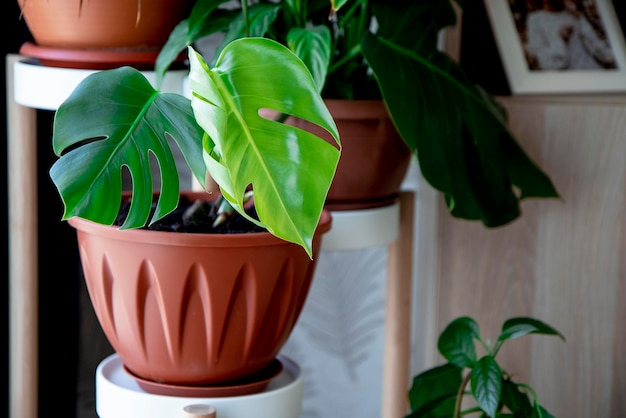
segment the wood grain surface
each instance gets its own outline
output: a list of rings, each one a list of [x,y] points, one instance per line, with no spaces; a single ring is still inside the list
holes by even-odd
[[[479,224],[452,218],[439,200],[437,243],[438,264],[432,276],[420,279],[434,282],[437,289],[431,317],[440,332],[450,320],[463,315],[474,316],[481,325],[483,334],[496,339],[503,320],[513,316],[532,316],[550,323],[565,335],[566,342],[548,336],[531,336],[509,342],[499,354],[504,367],[516,377],[531,384],[537,391],[540,402],[556,417],[580,418],[597,417],[626,417],[626,260],[626,215],[624,194],[626,187],[626,96],[584,96],[544,97],[501,97],[509,113],[511,128],[530,157],[548,173],[561,195],[561,199],[532,199],[523,201],[523,217],[504,227],[490,230]]]

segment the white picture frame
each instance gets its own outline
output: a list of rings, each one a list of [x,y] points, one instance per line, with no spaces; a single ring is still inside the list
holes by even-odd
[[[590,4],[594,4],[605,35],[614,59],[612,68],[569,68],[554,69],[549,67],[549,62],[556,62],[556,60],[549,61],[544,59],[545,69],[538,64],[539,60],[535,56],[543,53],[537,48],[533,50],[541,52],[534,55],[528,51],[533,51],[530,40],[538,37],[530,34],[524,36],[524,31],[528,31],[527,26],[540,27],[535,24],[527,25],[530,14],[535,11],[527,9],[529,2],[522,0],[484,0],[485,5],[496,43],[512,94],[599,93],[626,91],[626,45],[624,35],[611,0],[585,0]],[[524,12],[514,14],[514,7],[522,7]],[[559,39],[567,39],[567,35],[563,35],[558,34]],[[538,22],[535,14],[533,23]],[[561,44],[557,49],[564,51]]]

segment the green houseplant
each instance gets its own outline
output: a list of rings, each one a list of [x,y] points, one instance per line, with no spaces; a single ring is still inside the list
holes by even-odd
[[[236,4],[222,0],[197,0],[189,18],[180,23],[171,35],[157,61],[157,72],[164,74],[170,62],[184,47],[210,34],[224,33],[224,44],[247,34],[272,38],[292,49],[309,67],[324,99],[383,99],[397,130],[417,159],[424,178],[435,188],[442,192],[452,215],[463,219],[480,220],[489,227],[504,225],[520,216],[519,201],[529,197],[558,197],[557,192],[548,177],[529,159],[508,130],[505,111],[492,97],[468,79],[459,66],[448,56],[437,48],[440,30],[456,23],[456,16],[451,1],[431,0],[388,1],[384,0],[261,0],[250,6],[249,19],[243,19]]]
[[[103,330],[129,372],[146,382],[182,386],[223,385],[259,374],[272,362],[294,326],[310,284],[321,237],[330,227],[330,215],[322,208],[341,152],[336,126],[316,88],[312,76],[301,61],[285,47],[270,39],[248,38],[232,41],[212,68],[193,48],[189,47],[191,97],[157,91],[138,70],[128,67],[96,72],[81,82],[54,114],[53,149],[60,158],[51,166],[50,175],[65,205],[63,218],[76,228],[82,264],[91,300]],[[202,186],[208,174],[219,186],[219,192],[199,193],[207,200],[225,202],[248,225],[255,225],[267,231],[232,234],[166,232],[149,230],[178,211],[182,193],[171,145],[179,147],[190,169]],[[296,115],[325,128],[335,139],[334,146],[314,135],[259,116],[261,108]],[[122,171],[127,169],[133,180],[127,214],[118,220],[121,204],[129,200],[122,192]],[[160,190],[153,192],[151,159],[157,162],[161,177]],[[141,244],[148,248],[139,257],[130,252]]]
[[[538,402],[537,395],[529,385],[514,381],[513,377],[500,367],[495,358],[505,342],[529,334],[553,335],[565,340],[561,333],[542,321],[533,318],[523,317],[510,318],[503,323],[501,332],[496,341],[492,344],[481,336],[479,326],[475,320],[469,317],[461,317],[452,321],[441,333],[438,342],[439,353],[449,362],[425,371],[414,377],[409,393],[411,412],[406,418],[455,418],[477,414],[481,417],[553,418]],[[474,402],[468,409],[462,410],[464,399],[470,399]],[[484,351],[482,358],[477,355],[476,341]]]

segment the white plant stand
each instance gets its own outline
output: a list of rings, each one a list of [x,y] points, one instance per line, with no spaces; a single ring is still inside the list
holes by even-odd
[[[331,251],[352,250],[387,245],[387,263],[385,332],[382,379],[382,418],[401,418],[409,412],[407,396],[411,377],[411,336],[413,261],[414,211],[415,194],[411,191],[402,191],[396,201],[390,205],[376,208],[350,211],[334,211],[332,228],[322,239],[322,249]]]
[[[181,418],[194,415],[185,414],[185,407],[192,405],[205,405],[215,407],[217,418],[242,418],[261,417],[284,418],[299,418],[302,407],[302,379],[300,367],[290,359],[284,356],[278,356],[284,368],[280,374],[270,381],[267,387],[261,392],[249,395],[205,398],[191,397],[167,396],[148,393],[141,389],[137,383],[124,369],[119,357],[115,353],[102,361],[96,371],[96,411],[100,418]]]

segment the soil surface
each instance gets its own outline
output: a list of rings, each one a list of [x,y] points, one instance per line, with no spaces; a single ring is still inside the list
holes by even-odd
[[[224,222],[217,226],[212,225],[217,217],[218,203],[215,201],[191,201],[187,196],[181,196],[179,202],[178,208],[159,221],[149,226],[146,226],[142,229],[176,232],[197,233],[218,233],[225,234],[259,232],[266,232],[266,230],[256,225],[244,218],[236,212]],[[121,225],[126,217],[130,206],[130,200],[123,200],[115,225]],[[248,214],[257,219],[256,211],[253,206],[247,210]],[[154,202],[152,206],[151,215],[153,214],[157,203]]]

